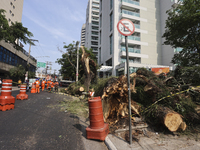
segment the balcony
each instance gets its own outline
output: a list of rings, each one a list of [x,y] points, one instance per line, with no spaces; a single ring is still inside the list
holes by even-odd
[[[135,40],[129,39],[128,42],[128,44],[137,45],[141,45],[148,46],[148,43],[147,42],[143,42]],[[120,42],[122,43],[120,44],[125,44],[125,38],[121,38]]]
[[[139,5],[141,4],[139,2],[131,0],[122,0],[122,2],[125,2],[131,4],[140,6]]]
[[[134,57],[141,58],[148,58],[148,55],[144,54],[136,53],[129,52],[128,56],[129,54],[129,58],[136,58]],[[126,57],[126,53],[127,52],[124,51],[120,52],[120,57]]]
[[[95,2],[99,3],[99,0],[92,0]]]
[[[128,39],[138,41],[140,41],[140,37],[136,36],[128,36]],[[126,38],[124,37],[126,36],[122,36],[122,39]]]
[[[136,12],[125,10],[123,8],[122,13],[122,14],[126,14],[132,16],[140,17],[140,13],[138,12]]]
[[[128,51],[128,52],[133,53],[141,53],[141,50],[136,48],[130,48],[129,46]],[[124,51],[126,52],[126,49],[123,45],[121,48],[121,52]]]
[[[99,8],[92,7],[92,10],[98,12],[99,12]]]

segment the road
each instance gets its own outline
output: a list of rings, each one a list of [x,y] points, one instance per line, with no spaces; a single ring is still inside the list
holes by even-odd
[[[89,149],[84,145],[88,143],[83,141],[84,136],[79,122],[79,118],[67,112],[63,112],[58,109],[50,106],[56,105],[60,99],[67,98],[66,96],[62,95],[58,95],[53,93],[43,92],[39,94],[32,94],[28,91],[29,99],[27,100],[15,100],[15,108],[12,110],[4,111],[0,111],[0,150],[82,150]],[[12,96],[16,97],[16,95],[20,93],[17,89],[16,91],[12,91]],[[107,149],[102,143],[99,149]]]

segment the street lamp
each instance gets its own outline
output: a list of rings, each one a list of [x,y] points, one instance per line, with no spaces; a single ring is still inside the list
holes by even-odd
[[[76,74],[76,82],[78,82],[78,73],[79,59],[79,49],[77,48],[79,48],[78,44],[79,46],[79,41],[76,42],[77,52],[77,61]]]
[[[28,76],[29,64],[30,55],[31,49],[31,42],[29,48],[29,53],[27,61],[27,70],[25,76],[25,81],[28,80]],[[32,39],[28,39],[31,41],[35,41],[40,42],[38,40]]]

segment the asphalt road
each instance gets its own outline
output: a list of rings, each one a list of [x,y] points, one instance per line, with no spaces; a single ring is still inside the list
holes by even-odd
[[[63,98],[64,96],[46,92],[42,92],[39,94],[32,94],[28,91],[29,99],[27,100],[15,100],[15,108],[12,110],[4,111],[0,111],[0,150],[85,150],[84,144],[81,139],[83,139],[79,123],[79,119],[75,116],[69,113],[60,111],[56,108],[48,107],[58,103],[58,100]],[[16,97],[17,94],[19,94],[19,91],[13,91],[12,96]]]

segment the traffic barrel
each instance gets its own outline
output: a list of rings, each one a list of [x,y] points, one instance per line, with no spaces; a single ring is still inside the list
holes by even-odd
[[[17,100],[21,100],[28,99],[28,95],[26,93],[26,84],[22,84],[20,87],[20,92],[16,97]]]
[[[93,97],[88,100],[89,104],[89,112],[90,122],[90,126],[86,128],[87,138],[88,139],[95,139],[99,140],[104,141],[109,132],[109,128],[107,123],[104,123],[103,114],[101,98],[99,97]]]
[[[12,90],[12,80],[10,79],[3,79],[2,82],[1,94],[0,99],[0,110],[5,111],[7,110],[14,109],[15,97],[14,98],[11,94]]]
[[[36,93],[36,84],[34,83],[32,83],[31,93]]]

